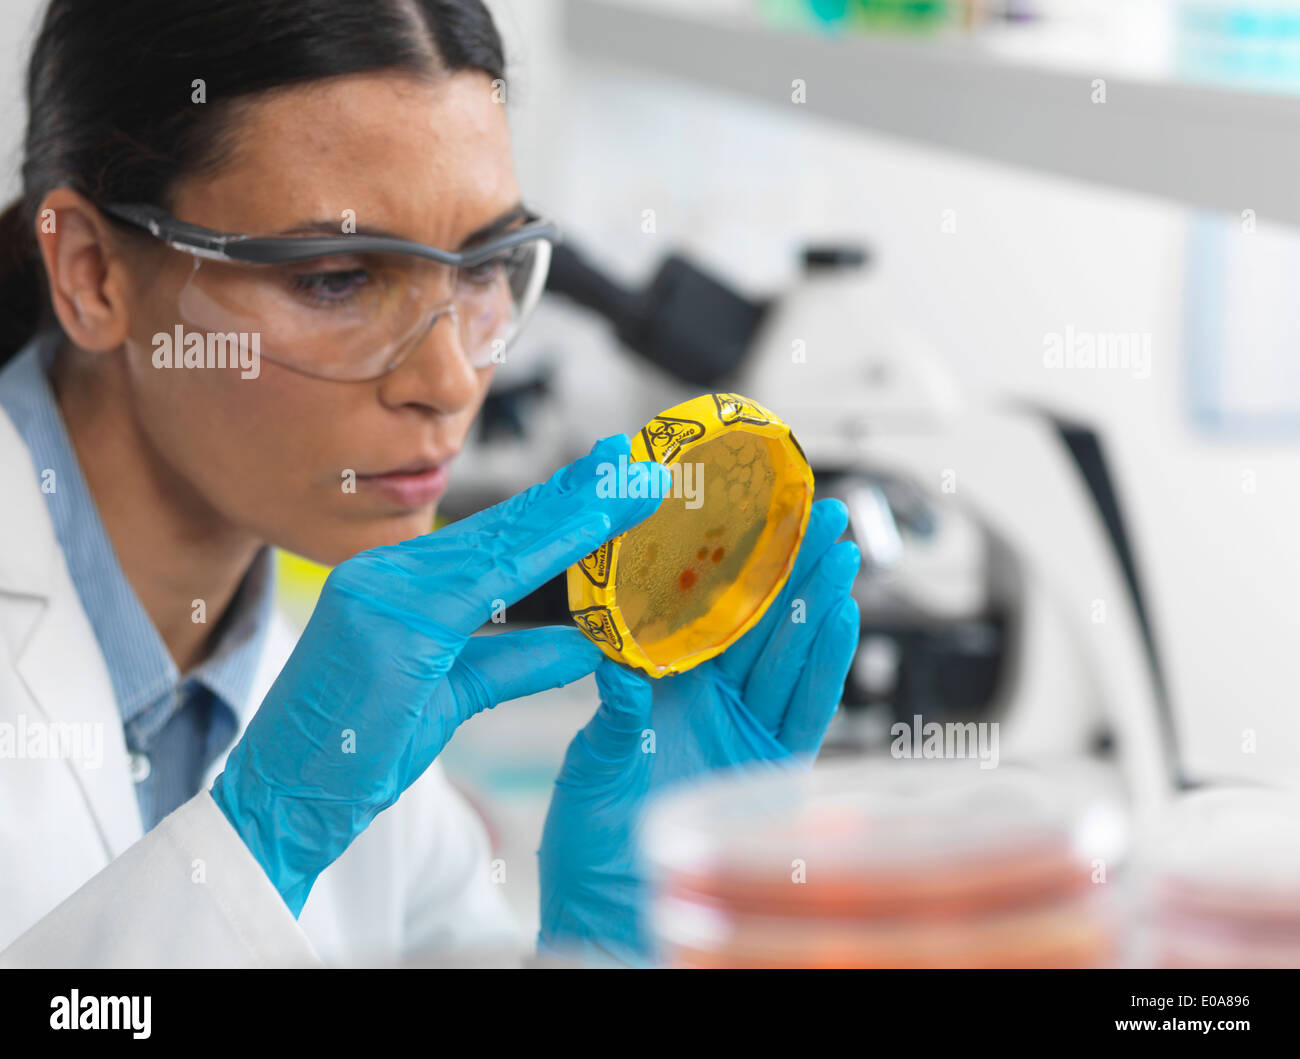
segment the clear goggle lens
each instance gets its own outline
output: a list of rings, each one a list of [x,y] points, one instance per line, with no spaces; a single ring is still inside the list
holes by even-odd
[[[551,243],[538,239],[502,250],[478,265],[455,267],[406,254],[355,254],[276,265],[248,265],[195,257],[177,300],[180,319],[187,328],[207,333],[257,333],[261,356],[309,375],[344,380],[376,378],[395,368],[445,315],[452,323],[464,356],[476,370],[498,362],[538,300],[550,261]]]

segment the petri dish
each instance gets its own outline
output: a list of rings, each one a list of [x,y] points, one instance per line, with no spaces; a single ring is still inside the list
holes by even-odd
[[[1141,856],[1140,963],[1167,968],[1253,967],[1300,968],[1300,789],[1226,787],[1183,794],[1172,806]]]
[[[1118,953],[1116,913],[1106,887],[1099,886],[1082,831],[1087,805],[1073,792],[1034,770],[1003,765],[993,772],[957,761],[906,762],[864,756],[812,769],[765,766],[690,785],[653,802],[642,835],[642,851],[652,875],[652,926],[662,962],[676,967],[1094,967],[1110,965]]]
[[[579,628],[609,656],[655,677],[680,673],[720,653],[761,620],[790,575],[809,518],[814,490],[813,472],[787,425],[769,410],[740,394],[716,393],[695,398],[658,414],[632,440],[632,461],[656,459],[672,471],[672,486],[654,515],[569,568],[567,578],[570,611]],[[611,475],[611,489],[626,480],[626,473]]]

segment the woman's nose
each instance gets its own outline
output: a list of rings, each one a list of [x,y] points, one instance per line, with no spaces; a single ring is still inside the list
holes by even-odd
[[[468,408],[478,399],[483,383],[478,372],[473,368],[464,352],[455,307],[440,313],[399,366],[380,379],[380,396],[389,407],[419,405],[441,414],[452,414]]]

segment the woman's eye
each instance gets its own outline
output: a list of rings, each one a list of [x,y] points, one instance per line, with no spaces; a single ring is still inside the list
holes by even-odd
[[[506,262],[504,257],[499,256],[477,265],[465,267],[461,271],[463,278],[472,284],[486,286],[496,282],[504,274]]]
[[[364,288],[369,277],[367,271],[360,269],[352,269],[299,274],[293,276],[293,287],[296,292],[318,301],[326,303],[346,301]]]
[[[462,269],[462,274],[470,284],[481,286],[489,286],[499,283],[514,272],[525,253],[524,248],[517,247],[502,252],[480,264]]]

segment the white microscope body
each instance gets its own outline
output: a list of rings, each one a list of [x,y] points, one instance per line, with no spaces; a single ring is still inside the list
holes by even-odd
[[[735,388],[779,409],[817,470],[860,471],[907,479],[926,493],[939,519],[947,512],[975,520],[1011,551],[1019,567],[1018,619],[1009,649],[1009,678],[1000,683],[1001,755],[1031,761],[1082,755],[1100,727],[1113,733],[1120,771],[1138,822],[1159,811],[1174,791],[1171,735],[1137,610],[1113,541],[1087,484],[1052,420],[1032,409],[963,400],[953,374],[931,350],[893,325],[873,286],[852,269],[816,270],[771,308]],[[977,590],[954,564],[946,579],[942,553],[910,564],[917,577],[898,567],[890,591],[933,615],[970,605]],[[864,551],[866,579],[872,557]]]

